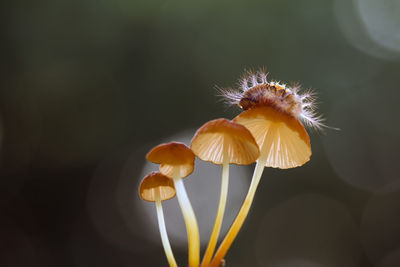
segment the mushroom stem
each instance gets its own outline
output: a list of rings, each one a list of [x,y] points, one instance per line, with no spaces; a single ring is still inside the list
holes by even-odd
[[[224,157],[222,168],[222,175],[221,188],[219,204],[215,221],[211,236],[204,256],[201,265],[203,267],[208,267],[214,253],[216,245],[220,231],[224,213],[225,209],[228,191],[229,175],[229,163],[227,159],[229,157]]]
[[[199,267],[200,249],[200,242],[198,226],[196,218],[192,207],[190,201],[188,197],[183,183],[182,178],[180,178],[178,173],[175,172],[173,178],[177,196],[185,222],[186,226],[187,233],[188,239],[189,263],[189,267]]]
[[[250,187],[248,193],[240,210],[231,227],[228,232],[217,251],[211,263],[210,267],[217,267],[221,264],[223,259],[230,247],[237,235],[243,224],[245,219],[247,216],[254,198],[257,187],[259,183],[266,163],[266,159],[260,157],[257,161]]]
[[[158,197],[155,202],[156,206],[159,229],[161,237],[164,250],[170,267],[177,267],[177,263],[176,262],[171,248],[166,229],[164,217],[163,210],[160,198]]]

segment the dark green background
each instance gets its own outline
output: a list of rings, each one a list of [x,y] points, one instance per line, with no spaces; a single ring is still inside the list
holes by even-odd
[[[233,118],[241,111],[236,108],[228,108],[217,95],[216,87],[234,86],[245,69],[267,68],[270,79],[298,82],[317,91],[320,106],[319,110],[327,119],[327,124],[342,130],[310,131],[314,157],[305,167],[284,171],[266,169],[251,214],[227,257],[227,266],[298,266],[302,267],[329,266],[391,267],[400,266],[399,116],[400,48],[391,51],[372,41],[357,15],[355,1],[306,0],[302,1],[206,1],[67,0],[30,1],[18,0],[1,2],[0,119],[1,140],[0,153],[0,265],[5,267],[24,266],[167,266],[161,246],[138,237],[128,229],[116,210],[111,232],[117,230],[124,238],[124,246],[119,246],[100,235],[93,223],[87,203],[93,177],[100,174],[105,182],[102,192],[103,205],[112,211],[117,206],[115,192],[121,170],[128,159],[134,155],[131,177],[134,187],[140,178],[145,153],[162,139],[185,130],[198,127],[208,120],[220,117]],[[389,15],[380,17],[376,22],[395,21],[400,12],[396,1],[381,1]],[[185,267],[186,251],[176,249],[178,261]],[[302,263],[285,265],[277,260],[303,259]],[[396,41],[400,35],[399,30],[386,32]],[[141,221],[140,211],[132,209],[132,216]],[[375,7],[368,1],[359,0],[373,11]],[[133,188],[134,195],[127,203],[139,201]],[[318,236],[334,231],[326,240]],[[137,225],[139,230],[146,222]]]

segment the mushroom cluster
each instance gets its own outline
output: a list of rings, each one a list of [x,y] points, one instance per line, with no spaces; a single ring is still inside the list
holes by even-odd
[[[322,125],[321,117],[315,115],[310,93],[298,94],[298,87],[293,88],[287,87],[276,82],[267,82],[267,74],[260,72],[248,75],[242,82],[242,90],[238,92],[228,90],[224,94],[230,102],[238,104],[244,111],[232,120],[222,118],[213,120],[206,123],[198,129],[190,143],[190,148],[183,143],[173,142],[156,146],[146,156],[147,160],[160,165],[159,172],[152,172],[144,178],[139,189],[140,195],[143,200],[155,202],[156,206],[162,242],[168,262],[170,266],[177,266],[169,243],[162,209],[161,202],[174,197],[176,193],[185,223],[188,237],[188,266],[193,267],[217,267],[225,263],[225,256],[240,230],[248,214],[265,167],[284,169],[292,168],[304,165],[311,158],[311,150],[310,139],[301,121],[318,128]],[[200,264],[200,240],[197,220],[182,180],[193,172],[195,157],[222,166],[219,204],[212,231],[203,259]],[[216,252],[215,252],[222,223],[228,194],[229,172],[229,164],[246,165],[256,162],[255,168],[247,195],[235,219]]]

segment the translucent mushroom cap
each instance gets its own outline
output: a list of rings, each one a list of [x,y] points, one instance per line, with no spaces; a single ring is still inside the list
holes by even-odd
[[[260,158],[266,159],[266,166],[283,169],[292,168],[303,165],[309,160],[312,153],[311,150],[310,139],[304,127],[299,120],[292,116],[267,106],[251,108],[243,112],[234,119],[234,121],[243,125],[252,133],[260,148],[261,153]]]
[[[158,198],[162,201],[170,199],[174,197],[176,193],[173,181],[166,176],[159,172],[151,172],[145,177],[143,179],[139,187],[139,195],[143,200],[151,202],[155,202]]]
[[[194,164],[195,156],[191,149],[186,146],[185,144],[177,142],[169,142],[171,143],[162,144],[155,147],[146,155],[146,159],[154,163],[160,164],[160,172],[169,177],[172,178],[175,172],[177,172],[181,178],[185,177],[189,175],[193,172],[194,168]]]
[[[225,119],[217,119],[208,122],[198,129],[191,142],[191,149],[201,160],[213,162],[215,164],[223,164],[224,159],[230,163],[241,165],[245,165],[255,162],[259,156],[259,148],[253,136],[247,128],[235,122]]]

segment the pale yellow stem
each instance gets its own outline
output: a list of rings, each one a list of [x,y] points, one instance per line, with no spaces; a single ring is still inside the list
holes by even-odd
[[[198,267],[200,259],[200,242],[198,226],[196,218],[192,207],[188,197],[183,183],[182,178],[180,178],[178,174],[174,174],[174,178],[173,179],[174,183],[179,204],[180,204],[181,210],[185,221],[188,239],[188,247],[189,267]]]
[[[164,250],[170,267],[177,267],[177,263],[176,262],[171,248],[166,229],[165,223],[162,206],[161,201],[158,196],[156,200],[157,217],[158,219],[159,229],[161,237]]]
[[[265,133],[263,142],[261,146],[260,152],[260,156],[258,160],[255,168],[250,186],[246,197],[242,206],[238,214],[225,237],[218,249],[209,267],[217,267],[221,265],[226,254],[233,242],[241,228],[247,216],[254,198],[260,180],[269,155],[270,150],[275,133],[274,129],[270,127],[269,131]]]
[[[227,161],[227,157],[225,157],[222,168],[222,175],[221,188],[220,199],[216,217],[214,225],[210,239],[204,256],[201,265],[203,267],[207,267],[211,260],[214,252],[220,231],[222,223],[227,197],[228,192],[229,174],[229,162]]]
[[[247,216],[254,198],[255,193],[261,177],[265,164],[265,160],[258,160],[255,169],[250,187],[248,193],[240,210],[232,225],[227,234],[222,242],[213,259],[210,266],[213,267],[218,267],[222,262],[222,261],[241,228]]]

